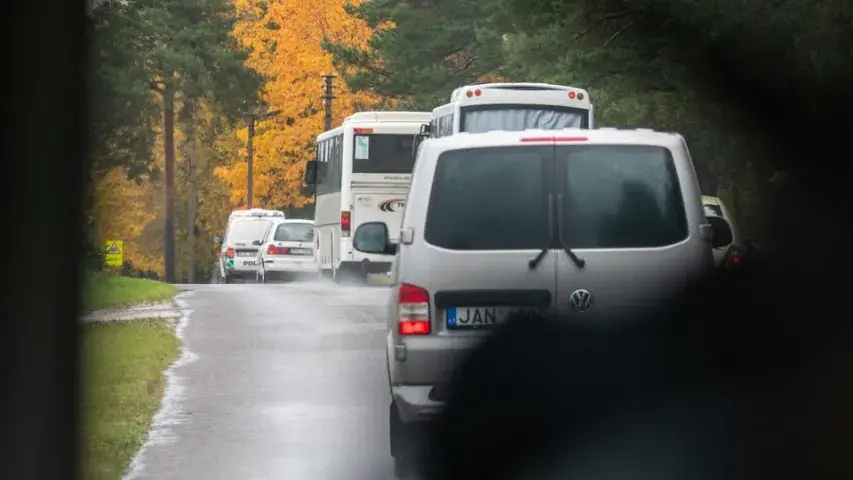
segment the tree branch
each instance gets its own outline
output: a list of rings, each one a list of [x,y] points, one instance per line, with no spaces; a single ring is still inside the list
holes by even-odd
[[[601,46],[601,47],[605,47],[616,37],[632,26],[634,24],[634,20],[632,20],[626,24],[618,30],[605,41]]]
[[[571,41],[577,40],[586,35],[596,27],[608,21],[617,19],[636,14],[642,12],[642,10],[628,10],[626,11],[608,14],[594,21],[588,26],[576,34],[570,37]]]
[[[457,75],[468,70],[471,66],[478,58],[478,56],[471,56],[460,66],[453,71],[452,75]]]

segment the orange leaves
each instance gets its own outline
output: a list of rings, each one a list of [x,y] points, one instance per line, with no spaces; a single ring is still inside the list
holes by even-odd
[[[347,15],[344,9],[345,0],[321,0],[309,2],[297,0],[234,0],[239,19],[233,33],[243,45],[251,48],[248,64],[270,79],[263,95],[271,110],[281,110],[280,114],[257,124],[254,141],[255,187],[256,204],[266,197],[263,207],[302,206],[310,200],[298,194],[305,162],[313,157],[310,149],[316,136],[323,131],[324,117],[321,74],[333,71],[331,56],[322,49],[323,39],[364,46],[372,33],[364,23]],[[369,105],[379,100],[368,95],[350,93],[340,78],[336,78],[337,97],[333,105],[335,127],[356,109],[356,105]],[[218,168],[216,174],[230,185],[232,202],[236,205],[244,201],[246,189],[246,166],[245,162]],[[245,139],[246,127],[240,129],[240,136]]]
[[[117,167],[109,171],[104,177],[95,179],[94,188],[95,201],[93,207],[93,213],[98,222],[98,240],[101,245],[108,240],[122,240],[124,244],[124,261],[130,260],[136,268],[151,269],[163,274],[162,258],[157,247],[161,239],[148,233],[148,228],[159,217],[162,193],[161,189],[149,182],[147,178],[141,178],[139,183],[127,179],[123,168]]]

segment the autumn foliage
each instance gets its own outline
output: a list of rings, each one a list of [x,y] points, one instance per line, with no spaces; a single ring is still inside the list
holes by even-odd
[[[284,0],[269,2],[254,0],[236,0],[234,4],[240,19],[233,33],[242,44],[250,49],[249,65],[269,79],[263,95],[270,110],[280,110],[279,114],[256,124],[254,143],[254,204],[275,207],[304,206],[310,199],[300,194],[304,163],[313,156],[313,143],[316,136],[323,131],[324,117],[321,73],[332,73],[332,57],[321,48],[324,39],[361,46],[365,45],[372,32],[362,21],[348,16],[344,9],[346,0],[330,0],[312,1]],[[378,99],[366,93],[350,94],[342,80],[337,78],[333,125],[339,124],[345,116],[374,104]],[[246,197],[247,171],[245,160],[236,164],[220,166],[215,173],[230,186],[230,198],[234,205],[243,205]],[[247,130],[244,126],[237,132],[243,146],[247,141]],[[245,159],[245,146],[240,156]]]

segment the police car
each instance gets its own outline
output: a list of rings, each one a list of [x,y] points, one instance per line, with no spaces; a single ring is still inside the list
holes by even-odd
[[[236,279],[256,279],[257,257],[261,241],[269,228],[277,220],[283,220],[285,217],[283,212],[279,211],[260,209],[236,210],[230,215],[224,239],[216,238],[216,243],[220,246],[219,265],[219,283],[231,283]]]
[[[310,220],[296,219],[277,219],[270,227],[261,243],[257,258],[257,267],[256,274],[258,283],[265,283],[272,280],[289,280],[300,274],[312,274],[316,276],[319,268],[314,256],[314,222]]]

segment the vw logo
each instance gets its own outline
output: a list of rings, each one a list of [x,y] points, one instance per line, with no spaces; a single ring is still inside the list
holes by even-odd
[[[592,293],[585,289],[578,289],[570,294],[569,303],[577,313],[583,313],[587,312],[593,308],[594,303]]]

